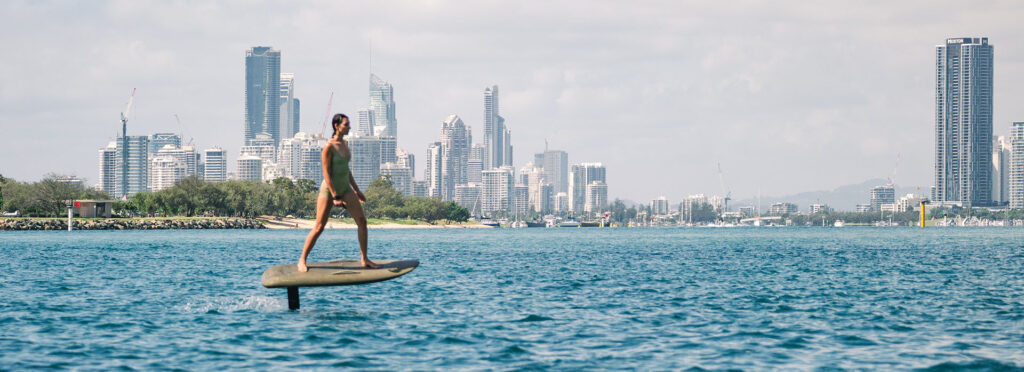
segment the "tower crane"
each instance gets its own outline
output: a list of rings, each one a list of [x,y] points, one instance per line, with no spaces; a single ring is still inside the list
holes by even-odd
[[[322,126],[321,135],[322,137],[325,133],[326,125],[330,122],[332,102],[334,93],[335,92],[331,91],[327,106],[326,112]]]
[[[126,200],[128,189],[128,141],[126,128],[129,114],[134,100],[135,88],[133,89],[128,102],[124,110],[121,114],[122,130],[122,147],[121,151],[122,155],[121,190],[121,198]]]
[[[179,114],[174,114],[174,116],[181,132],[183,138],[185,135],[185,129],[178,115]],[[193,145],[194,139],[193,137],[189,137],[188,142],[185,144],[190,146]]]
[[[719,174],[721,188],[724,195],[724,199],[723,212],[728,212],[728,203],[731,198],[731,191],[727,191],[724,182],[724,178],[720,163],[718,163],[718,176]]]

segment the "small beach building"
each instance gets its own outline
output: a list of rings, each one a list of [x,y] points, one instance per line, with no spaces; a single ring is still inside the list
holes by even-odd
[[[113,203],[118,200],[74,200],[74,209],[79,217],[99,217],[110,218],[113,207]]]

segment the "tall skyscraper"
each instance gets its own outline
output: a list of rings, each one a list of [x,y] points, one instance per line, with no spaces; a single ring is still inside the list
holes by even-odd
[[[427,196],[434,197],[441,197],[443,171],[442,168],[442,147],[440,142],[435,142],[429,145],[426,160],[424,172],[424,179],[427,189]]]
[[[295,83],[293,73],[282,73],[280,76],[280,95],[279,106],[281,134],[279,139],[291,138],[299,131],[298,114],[298,100],[294,98]]]
[[[1009,198],[1010,208],[1024,208],[1024,122],[1014,122],[1011,126],[1011,132],[1010,139],[1011,143],[1009,193]]]
[[[993,86],[993,48],[986,37],[976,38],[948,38],[945,44],[936,46],[936,137],[934,201],[958,203],[966,207],[992,204],[992,118]]]
[[[590,211],[585,208],[588,202],[590,201],[587,195],[589,185],[595,181],[601,181],[606,191],[606,170],[602,163],[582,163],[577,165],[572,165],[569,177],[569,191],[568,195],[569,201],[569,210],[573,212]],[[600,185],[596,188],[600,191]]]
[[[204,158],[205,163],[204,180],[208,182],[223,182],[227,180],[227,159],[225,151],[222,148],[214,147],[204,150],[205,155]]]
[[[116,189],[113,196],[119,198],[127,196],[129,197],[139,192],[148,191],[148,185],[149,145],[147,136],[129,136],[118,139],[116,146],[118,162],[116,172]],[[127,143],[127,150],[122,144]]]
[[[358,110],[357,115],[358,124],[353,132],[361,136],[372,136],[374,128],[374,122],[373,111],[365,108]]]
[[[281,75],[280,71],[281,55],[280,51],[268,47],[258,46],[250,49],[246,52],[245,113],[244,143],[248,145],[248,140],[255,138],[257,133],[266,132],[272,137],[275,148],[281,138],[280,123],[280,117]]]
[[[992,194],[993,202],[998,205],[1002,205],[1008,203],[1009,199],[1010,156],[1012,148],[1010,137],[1004,136],[997,136],[993,141],[993,145],[992,162],[993,166],[992,181]]]
[[[456,185],[467,183],[467,165],[469,157],[470,147],[468,131],[462,120],[456,115],[451,115],[443,121],[439,141],[441,145],[441,190],[440,195],[443,200],[449,201],[454,199]]]
[[[483,170],[504,166],[512,166],[512,148],[510,138],[510,131],[505,127],[504,118],[499,115],[499,96],[498,87],[496,85],[485,89],[484,94],[484,147]]]
[[[534,160],[535,165],[544,169],[546,181],[552,184],[555,193],[568,191],[568,156],[565,151],[557,150],[548,150],[543,153],[536,154]]]
[[[470,153],[467,165],[467,181],[470,182],[481,183],[481,173],[483,169],[483,160],[485,148],[482,144],[471,144]]]
[[[373,116],[373,122],[376,127],[371,135],[397,137],[397,124],[392,85],[381,79],[374,74],[370,74],[369,88],[370,102],[370,110]]]
[[[97,188],[106,192],[114,197],[116,191],[117,177],[118,154],[116,141],[111,141],[106,147],[99,150],[99,171]]]

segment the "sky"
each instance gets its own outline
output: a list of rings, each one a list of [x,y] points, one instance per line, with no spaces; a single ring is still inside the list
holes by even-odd
[[[511,131],[516,166],[522,166],[545,147],[567,151],[571,163],[600,162],[606,166],[609,197],[645,202],[661,196],[677,201],[690,194],[732,194],[733,199],[831,189],[875,178],[894,178],[897,185],[927,188],[933,183],[935,46],[950,37],[988,37],[994,48],[994,132],[1007,135],[1011,121],[1024,121],[1024,36],[1018,23],[1024,13],[1023,2],[869,1],[541,1],[216,1],[5,1],[0,6],[0,173],[21,181],[37,181],[49,173],[75,175],[96,184],[99,150],[120,133],[120,115],[133,88],[137,89],[128,124],[129,136],[178,131],[202,149],[217,145],[229,151],[229,171],[243,141],[245,51],[254,46],[270,46],[282,52],[281,71],[295,73],[295,96],[301,100],[301,131],[320,133],[332,91],[331,111],[352,115],[368,105],[368,76],[371,71],[394,86],[400,147],[415,154],[420,177],[429,143],[437,140],[443,119],[457,113],[472,129],[475,143],[483,139],[483,90],[492,85],[500,86],[500,112]]]

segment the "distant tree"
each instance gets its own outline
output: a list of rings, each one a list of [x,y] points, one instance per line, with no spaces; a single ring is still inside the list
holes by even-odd
[[[468,220],[470,216],[469,211],[465,208],[453,202],[446,202],[448,211],[447,215],[446,220],[450,222],[464,222]]]
[[[389,176],[384,175],[374,180],[370,185],[365,193],[366,201],[363,206],[368,218],[378,218],[383,217],[382,211],[385,206],[391,206],[402,207],[404,204],[404,199],[400,191],[394,188]]]
[[[296,186],[300,192],[304,193],[313,192],[317,191],[318,186],[312,180],[306,179],[300,179],[296,181]]]

